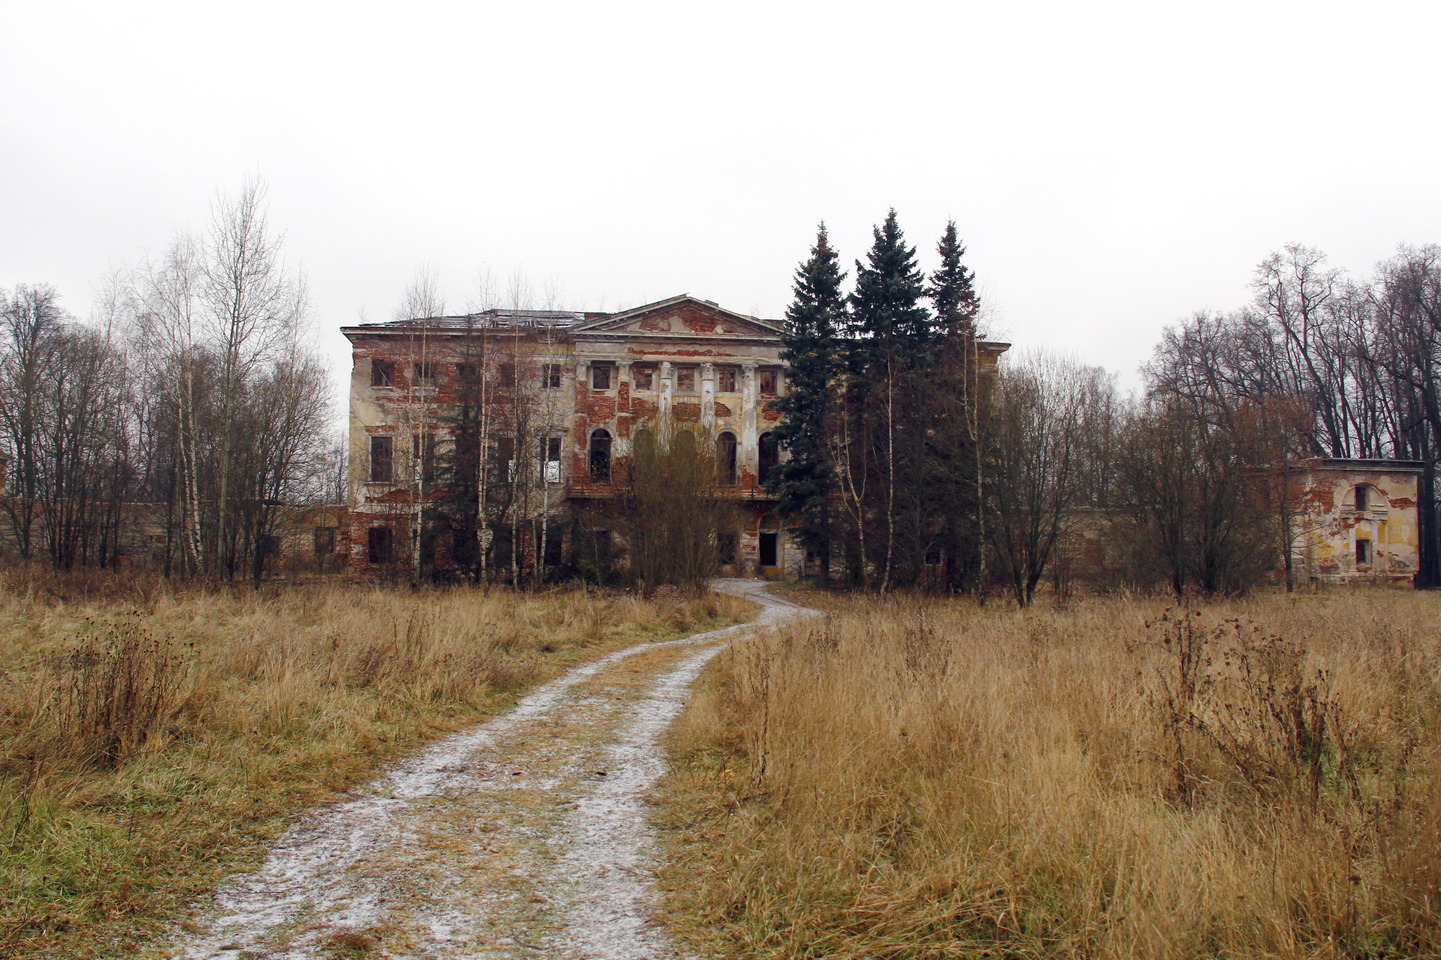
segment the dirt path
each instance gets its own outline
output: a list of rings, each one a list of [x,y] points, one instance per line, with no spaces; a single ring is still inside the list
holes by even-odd
[[[652,922],[654,841],[644,811],[644,796],[664,770],[659,737],[680,711],[688,688],[703,667],[727,642],[813,611],[768,595],[762,583],[728,579],[715,587],[764,605],[752,624],[621,650],[533,691],[511,711],[474,729],[449,737],[373,781],[351,799],[305,818],[280,838],[261,870],[232,880],[217,893],[213,907],[188,938],[166,953],[172,957],[259,960],[282,957],[667,958],[675,955]]]

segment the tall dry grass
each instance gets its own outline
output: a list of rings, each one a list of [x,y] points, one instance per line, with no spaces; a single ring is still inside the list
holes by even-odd
[[[641,640],[669,638],[704,625],[745,617],[743,605],[717,596],[653,600],[581,589],[522,595],[502,589],[410,591],[352,584],[218,591],[146,582],[30,577],[11,571],[0,594],[0,957],[133,955],[144,940],[232,869],[256,862],[266,844],[298,810],[336,795],[428,738],[480,720],[512,702],[522,691],[604,651]]]
[[[739,646],[715,660],[673,737],[677,767],[665,786],[678,857],[667,879],[673,915],[698,918],[682,931],[697,943],[738,957],[1412,957],[1441,955],[1441,622],[1435,597],[1399,591],[1286,600],[1273,597],[1167,613],[1162,603],[1098,599],[1061,611],[1011,612],[959,602],[843,602],[825,619]]]

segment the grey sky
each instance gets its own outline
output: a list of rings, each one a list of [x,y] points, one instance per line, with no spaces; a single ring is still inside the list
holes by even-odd
[[[947,218],[955,218],[1001,335],[1017,344],[1064,350],[1132,379],[1165,325],[1199,308],[1229,309],[1243,302],[1254,263],[1291,240],[1324,248],[1336,263],[1364,276],[1399,243],[1441,242],[1441,138],[1435,130],[1434,50],[1441,10],[1436,3],[1119,3],[339,4],[87,4],[0,1],[0,286],[50,281],[82,316],[106,270],[161,250],[177,229],[203,230],[212,198],[257,172],[269,182],[270,216],[308,276],[323,345],[341,371],[349,365],[337,326],[386,318],[422,263],[436,271],[451,309],[465,308],[479,264],[503,278],[522,268],[537,291],[553,283],[564,307],[611,310],[687,291],[742,311],[779,318],[789,298],[792,273],[824,218],[847,265],[867,251],[871,228],[894,205],[927,270]]]

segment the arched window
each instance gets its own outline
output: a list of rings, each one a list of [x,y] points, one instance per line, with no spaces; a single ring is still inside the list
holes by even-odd
[[[1371,495],[1371,488],[1365,484],[1356,485],[1355,492],[1355,507],[1356,511],[1364,513],[1370,508],[1376,505],[1374,499]]]
[[[591,483],[609,483],[611,478],[611,435],[604,428],[595,430],[591,435],[589,450],[589,468]]]
[[[779,461],[779,447],[777,439],[774,434],[768,432],[760,436],[759,445],[758,481],[763,485],[767,483],[774,474]]]
[[[717,483],[724,485],[734,485],[736,481],[737,453],[737,443],[735,435],[727,431],[720,434],[716,441],[716,457]]]

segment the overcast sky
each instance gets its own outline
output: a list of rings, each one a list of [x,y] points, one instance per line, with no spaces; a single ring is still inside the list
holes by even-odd
[[[1441,3],[1059,3],[727,3],[89,4],[0,0],[0,287],[47,281],[83,317],[104,274],[163,248],[177,230],[203,231],[214,196],[257,174],[269,184],[270,218],[309,280],[319,338],[342,380],[350,365],[339,325],[387,318],[420,266],[434,270],[452,311],[466,308],[481,264],[503,279],[518,270],[572,309],[614,310],[688,291],[739,311],[778,319],[821,219],[848,266],[869,248],[872,228],[894,206],[927,271],[948,218],[957,222],[999,335],[1021,347],[1057,348],[1116,372],[1129,385],[1165,326],[1200,308],[1231,309],[1245,302],[1254,264],[1290,241],[1319,247],[1359,276],[1402,244],[1441,243],[1441,140],[1436,121],[1436,51]]]

